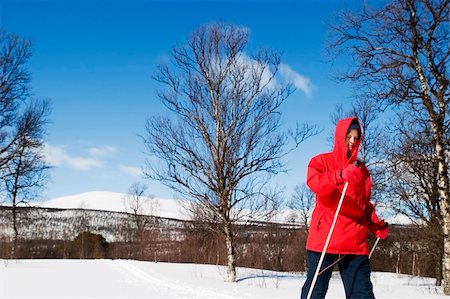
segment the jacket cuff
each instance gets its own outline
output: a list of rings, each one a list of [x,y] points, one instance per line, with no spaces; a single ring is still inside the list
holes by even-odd
[[[389,226],[383,226],[383,227],[377,230],[375,234],[376,237],[381,239],[385,239],[387,236],[389,232]]]

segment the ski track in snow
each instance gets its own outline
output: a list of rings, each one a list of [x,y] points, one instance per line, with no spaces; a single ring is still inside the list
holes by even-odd
[[[205,298],[209,299],[213,298],[222,299],[237,299],[242,297],[238,297],[221,294],[219,293],[190,285],[182,284],[176,281],[174,283],[170,283],[166,280],[160,279],[141,269],[138,266],[134,265],[132,261],[126,260],[115,260],[114,263],[119,265],[123,269],[130,273],[130,274],[146,283],[150,284],[152,288],[159,290],[172,296],[177,294],[177,298],[193,298],[192,295],[196,298],[201,299]]]

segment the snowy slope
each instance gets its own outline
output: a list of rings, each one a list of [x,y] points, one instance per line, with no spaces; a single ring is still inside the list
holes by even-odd
[[[87,209],[120,212],[130,212],[127,208],[125,201],[127,195],[122,193],[96,191],[98,192],[90,192],[69,196],[61,197],[41,202],[33,202],[32,205],[49,208],[72,209]],[[158,206],[155,210],[154,216],[184,220],[186,220],[186,216],[183,213],[179,201],[171,199],[156,199]]]
[[[89,298],[130,299],[135,298],[172,299],[230,299],[299,298],[299,292],[305,278],[303,274],[291,274],[242,268],[238,268],[238,283],[228,283],[224,281],[226,272],[224,267],[211,265],[159,263],[124,260],[3,260],[0,264],[0,299],[23,298],[35,299],[40,298]],[[374,292],[377,299],[405,298],[429,299],[448,298],[442,295],[442,289],[432,286],[435,280],[388,273],[373,273]],[[337,272],[331,280],[329,291],[326,298],[345,298],[343,287]]]

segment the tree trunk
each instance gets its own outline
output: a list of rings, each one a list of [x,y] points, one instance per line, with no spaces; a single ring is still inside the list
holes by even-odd
[[[228,281],[231,282],[236,282],[236,264],[235,257],[234,240],[230,224],[226,224],[225,229],[226,244],[227,254],[227,269]]]
[[[17,227],[17,212],[16,207],[14,202],[12,207],[13,221],[13,226],[14,234],[13,245],[11,249],[11,252],[10,257],[15,260],[16,256],[18,241],[18,235],[19,235]]]
[[[445,156],[445,148],[442,142],[443,138],[437,138],[435,148],[436,152],[436,156],[438,163],[438,190],[440,209],[441,209],[443,237],[444,247],[442,265],[442,275],[444,283],[444,295],[450,295],[450,211],[448,181],[448,171]],[[439,130],[438,134],[438,137],[442,137],[442,134]]]
[[[438,286],[442,286],[442,269],[443,271],[442,263],[443,257],[442,259],[443,247],[441,243],[439,248],[440,250],[440,251],[438,255],[438,260],[437,258],[438,263],[436,263],[436,280],[435,285]]]
[[[444,247],[442,262],[442,276],[444,284],[444,295],[450,295],[450,235],[449,237],[450,231],[450,219],[449,206],[447,198],[440,196],[440,202],[441,210],[443,221]]]
[[[14,175],[14,183],[12,191],[12,204],[13,222],[14,236],[13,245],[11,253],[12,258],[16,257],[17,246],[18,240],[18,235],[19,235],[17,227],[17,199],[19,188],[18,190],[20,172],[19,169],[22,164],[23,150],[24,152],[23,148],[20,153],[19,160],[18,168],[15,174]]]
[[[450,295],[450,235],[449,237],[450,229],[450,214],[448,211],[449,206],[447,202],[440,199],[441,210],[443,219],[444,246],[444,252],[442,262],[442,270],[444,285],[444,295]]]

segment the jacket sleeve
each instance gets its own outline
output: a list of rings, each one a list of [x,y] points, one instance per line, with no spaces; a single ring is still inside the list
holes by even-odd
[[[322,156],[317,156],[312,158],[308,166],[307,177],[307,184],[311,190],[315,193],[320,196],[324,196],[330,194],[336,189],[338,185],[343,183],[343,181],[339,176],[339,171],[334,170],[330,171],[326,171]]]
[[[382,239],[386,238],[387,234],[388,234],[389,230],[388,224],[384,221],[379,219],[375,211],[374,205],[370,202],[368,202],[365,209],[366,214],[369,224],[369,230],[377,237],[381,239]]]

